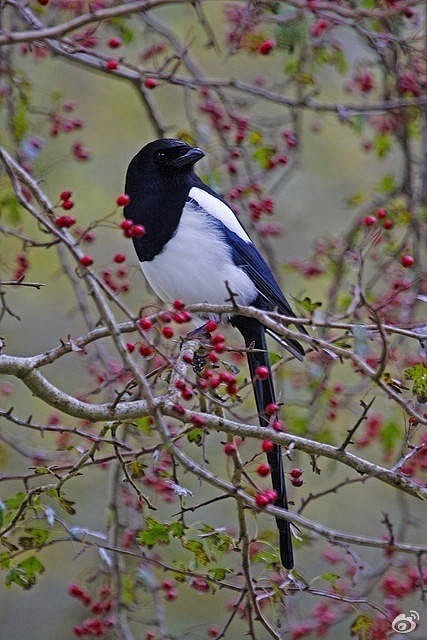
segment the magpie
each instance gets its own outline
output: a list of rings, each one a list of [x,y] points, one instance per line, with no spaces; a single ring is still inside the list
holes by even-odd
[[[296,317],[268,266],[233,211],[224,200],[199,178],[193,167],[205,154],[200,148],[191,146],[182,140],[165,138],[150,142],[135,155],[128,166],[124,191],[131,199],[124,209],[125,218],[145,227],[145,235],[132,238],[145,278],[159,298],[168,303],[180,298],[187,305],[202,303],[221,305],[230,299],[230,290],[238,306],[250,306],[267,311],[276,310],[289,316]],[[240,331],[244,340],[260,425],[266,428],[271,422],[271,416],[266,413],[265,408],[276,401],[266,341],[266,328],[257,319],[235,314],[229,318],[232,325]],[[288,509],[281,448],[275,444],[273,450],[267,453],[273,487],[277,494],[276,506]],[[290,570],[294,565],[291,535],[289,522],[276,518],[280,539],[280,553],[283,566]],[[302,361],[304,350],[296,340],[287,337],[280,342],[297,358]],[[264,380],[255,374],[259,366],[267,367],[269,374]],[[297,326],[301,332],[306,332],[302,326]]]

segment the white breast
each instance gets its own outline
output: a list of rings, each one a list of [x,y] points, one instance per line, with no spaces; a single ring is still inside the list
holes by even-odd
[[[186,204],[176,234],[165,246],[162,252],[151,261],[141,262],[141,267],[146,278],[155,293],[166,302],[171,302],[176,299],[181,299],[187,304],[207,303],[221,305],[231,296],[226,287],[226,281],[236,296],[236,303],[243,305],[249,305],[254,301],[257,291],[252,281],[241,268],[234,265],[231,256],[231,251],[218,235],[216,228],[209,224],[208,217],[201,209]],[[235,220],[240,232],[247,236],[237,220]],[[204,207],[198,196],[197,200]],[[207,194],[211,198],[216,199]]]

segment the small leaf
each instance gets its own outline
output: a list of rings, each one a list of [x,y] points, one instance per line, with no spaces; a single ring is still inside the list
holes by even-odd
[[[221,567],[217,567],[210,569],[208,572],[208,576],[215,580],[223,580],[226,576],[227,574],[231,572],[231,571],[232,570]]]
[[[153,420],[151,416],[147,416],[145,417],[139,418],[134,421],[134,423],[136,426],[138,430],[147,435],[151,435],[153,431]]]
[[[142,461],[135,460],[131,462],[127,465],[127,466],[131,476],[133,479],[137,479],[141,478],[145,476],[145,473],[146,465],[141,462]]]
[[[153,547],[157,544],[168,545],[170,542],[169,526],[155,520],[155,519],[148,517],[146,520],[146,528],[140,531],[139,532],[137,537],[139,542],[142,546]]]
[[[423,363],[419,363],[408,368],[404,372],[404,378],[413,381],[412,393],[417,397],[417,401],[421,403],[427,402],[427,366]]]
[[[76,511],[73,506],[76,502],[66,499],[61,494],[58,498],[60,504],[63,509],[70,515],[75,515]]]
[[[391,137],[387,134],[381,134],[376,136],[373,141],[373,145],[378,157],[381,158],[385,157],[392,149],[392,142]]]
[[[270,161],[272,157],[275,152],[275,147],[264,146],[266,147],[261,147],[252,153],[252,157],[258,162],[259,166],[263,169],[268,169],[270,165]]]
[[[190,443],[194,443],[198,445],[200,445],[202,441],[203,430],[199,428],[192,428],[187,434],[187,438]]]
[[[183,540],[182,546],[193,553],[199,563],[205,566],[209,564],[210,559],[205,550],[201,541],[192,539],[190,540]]]
[[[374,623],[372,619],[368,616],[364,614],[360,614],[352,623],[350,629],[350,633],[352,637],[356,637],[359,640],[370,640],[371,636],[371,629]]]
[[[184,534],[185,530],[184,525],[180,522],[174,522],[169,525],[169,529],[172,536],[172,537],[177,538],[181,538]]]
[[[279,553],[275,552],[264,550],[254,554],[252,558],[253,562],[261,562],[268,565],[275,565],[280,563]]]
[[[318,301],[312,301],[311,298],[310,298],[306,296],[303,300],[298,300],[298,305],[304,310],[311,314],[312,313],[317,309],[322,306],[322,302]]]
[[[381,179],[376,188],[376,190],[380,193],[387,195],[393,192],[396,188],[396,184],[394,176],[391,174],[385,174]]]
[[[49,533],[46,529],[34,528],[25,528],[25,535],[20,537],[18,540],[18,542],[22,548],[27,550],[34,548],[40,548],[44,546],[49,537]]]
[[[271,367],[273,366],[282,359],[282,356],[280,354],[273,352],[269,350],[269,353],[268,351],[270,365]]]
[[[21,504],[26,498],[26,494],[23,492],[19,492],[13,496],[5,499],[4,502],[5,504],[8,509],[13,510],[19,508]]]

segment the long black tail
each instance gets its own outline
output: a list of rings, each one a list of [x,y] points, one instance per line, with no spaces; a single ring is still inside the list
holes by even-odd
[[[261,426],[265,427],[269,425],[270,416],[265,415],[265,407],[271,403],[275,403],[275,394],[265,336],[265,328],[258,320],[241,316],[235,316],[232,320],[232,324],[241,332],[248,350],[247,355],[249,368],[252,379],[255,398]],[[272,485],[279,496],[274,504],[287,510],[288,506],[282,456],[280,446],[275,445],[273,450],[267,454],[269,466],[271,471]],[[289,570],[294,566],[293,552],[290,525],[288,521],[276,518],[280,540],[280,553],[283,566]],[[262,380],[256,377],[255,370],[260,366],[267,366],[270,374],[266,380]]]

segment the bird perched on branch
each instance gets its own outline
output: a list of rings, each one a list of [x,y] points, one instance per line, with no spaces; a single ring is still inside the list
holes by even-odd
[[[205,303],[223,305],[232,292],[236,305],[249,306],[268,311],[275,310],[288,316],[295,316],[267,264],[258,251],[228,204],[196,175],[194,166],[205,154],[201,149],[176,139],[159,139],[144,146],[130,162],[127,172],[125,190],[131,200],[124,210],[125,217],[145,228],[145,234],[132,239],[144,274],[153,291],[164,301],[170,303],[179,298],[187,305]],[[273,418],[265,409],[276,402],[264,327],[257,319],[235,314],[230,317],[231,324],[239,330],[244,339],[260,424],[266,428]],[[274,488],[277,496],[275,505],[288,509],[282,457],[280,447],[276,444],[267,454]],[[288,569],[292,569],[294,565],[290,526],[288,521],[276,518],[280,539],[281,562]],[[299,342],[286,336],[280,340],[291,354],[302,361],[304,351]],[[268,375],[260,377],[256,373],[260,366],[266,368]],[[301,332],[306,332],[302,326],[297,326]]]

